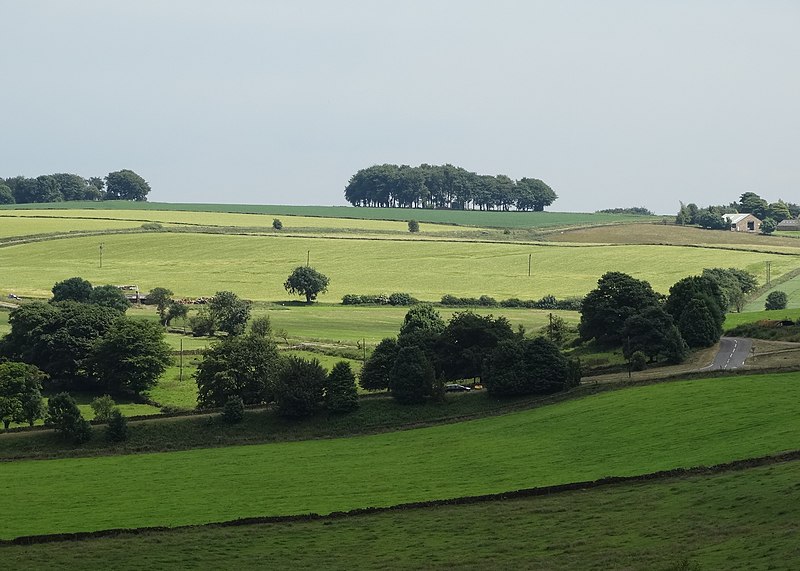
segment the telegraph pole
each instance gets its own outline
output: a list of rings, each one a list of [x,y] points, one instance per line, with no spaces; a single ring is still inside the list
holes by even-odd
[[[99,246],[100,259],[99,260],[99,268],[102,269],[103,257],[104,244],[102,241]]]
[[[531,275],[531,264],[532,254],[529,254],[528,261],[528,277],[532,276]]]
[[[770,266],[771,264],[770,260],[765,262],[766,268],[766,284],[769,288],[771,281],[771,270]]]

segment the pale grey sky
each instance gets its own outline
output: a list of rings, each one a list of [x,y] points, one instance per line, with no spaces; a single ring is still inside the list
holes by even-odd
[[[67,172],[90,176],[130,167],[151,183],[150,201],[276,204],[344,204],[343,190],[353,172],[376,163],[451,163],[480,173],[542,178],[560,195],[552,210],[570,211],[641,205],[659,212],[675,212],[679,200],[725,204],[749,189],[770,200],[800,201],[800,3],[795,0],[590,1],[456,0],[397,1],[115,0],[0,0],[3,37],[0,52],[0,177]]]

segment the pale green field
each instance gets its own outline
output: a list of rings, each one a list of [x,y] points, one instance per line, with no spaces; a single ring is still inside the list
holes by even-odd
[[[65,210],[37,210],[0,210],[0,230],[9,220],[17,220],[22,227],[36,219],[35,226],[48,219],[41,216],[75,220],[74,225],[89,221],[84,218],[120,221],[136,221],[135,227],[147,220],[164,224],[183,224],[203,226],[219,226],[272,229],[273,218],[278,218],[283,222],[283,232],[289,232],[295,229],[316,229],[373,231],[390,232],[408,232],[407,222],[399,221],[292,216],[272,214],[244,214],[220,212],[201,212],[142,210]],[[419,233],[442,233],[461,232],[465,228],[453,225],[421,223]],[[409,218],[413,218],[413,213],[409,211]],[[113,228],[107,224],[102,228]],[[75,229],[86,229],[78,225]],[[41,232],[38,230],[24,234]]]
[[[651,282],[655,289],[665,293],[673,283],[706,267],[736,267],[762,274],[766,254],[761,253],[672,246],[532,246],[516,244],[369,240],[191,234],[139,234],[73,238],[0,248],[0,297],[9,292],[31,296],[48,296],[54,282],[78,275],[96,284],[138,284],[143,292],[157,286],[169,287],[179,296],[213,295],[216,291],[231,290],[245,298],[256,300],[291,300],[282,287],[287,275],[297,266],[304,265],[310,251],[311,265],[331,278],[329,293],[320,300],[338,302],[344,294],[407,292],[422,300],[439,300],[444,293],[462,296],[490,295],[499,299],[514,297],[529,299],[551,294],[562,297],[584,294],[594,287],[599,276],[608,271],[620,271]],[[800,264],[800,257],[772,255],[772,276],[776,277]],[[99,242],[105,243],[103,269],[99,269]],[[533,258],[532,277],[527,275],[529,253]]]
[[[773,291],[782,291],[786,293],[788,298],[787,308],[800,308],[800,276],[797,276],[776,286],[772,289],[764,293],[750,302],[744,307],[744,311],[749,312],[761,311],[765,309],[765,304],[767,296]]]
[[[1,212],[0,217],[0,238],[75,231],[95,231],[123,229],[140,227],[142,223],[133,221],[117,220],[87,219],[17,217],[3,216],[6,212]]]

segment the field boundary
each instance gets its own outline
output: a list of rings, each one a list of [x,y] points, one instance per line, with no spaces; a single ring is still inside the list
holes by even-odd
[[[219,528],[306,521],[332,521],[374,514],[457,505],[466,505],[526,498],[547,496],[575,491],[696,476],[712,475],[783,463],[800,461],[800,449],[775,454],[732,461],[714,465],[672,469],[631,476],[610,476],[598,479],[546,486],[520,489],[504,492],[398,504],[382,507],[368,507],[322,514],[314,513],[274,516],[256,516],[216,522],[175,526],[150,526],[134,528],[115,528],[91,531],[21,536],[11,539],[0,540],[0,548],[8,546],[80,541],[126,535],[135,535],[154,532],[164,532],[208,528]]]

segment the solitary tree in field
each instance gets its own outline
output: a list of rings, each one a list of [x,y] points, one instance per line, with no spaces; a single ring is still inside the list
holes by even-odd
[[[160,322],[165,325],[166,322],[166,313],[169,306],[172,302],[172,298],[173,292],[167,288],[159,287],[151,289],[147,295],[147,301],[150,303],[155,304],[160,317]]]
[[[304,295],[308,304],[312,303],[316,298],[318,294],[326,292],[330,281],[328,277],[309,266],[299,266],[288,277],[284,285],[285,289],[291,294]]]
[[[787,305],[788,301],[788,297],[786,293],[782,291],[773,291],[767,296],[765,304],[765,310],[776,310],[785,309]]]

